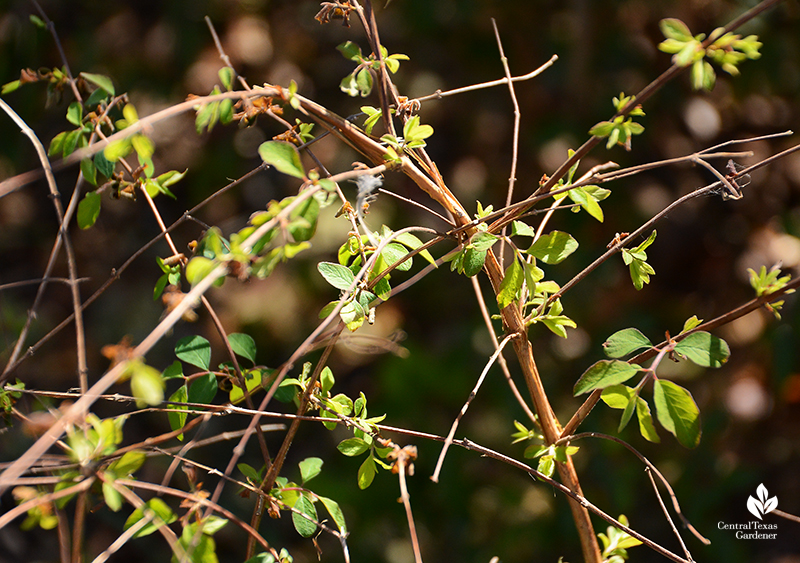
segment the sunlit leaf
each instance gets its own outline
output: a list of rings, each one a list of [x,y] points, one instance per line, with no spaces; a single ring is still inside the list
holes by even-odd
[[[688,448],[694,448],[699,444],[701,433],[699,410],[689,391],[669,381],[662,379],[657,379],[654,386],[654,399],[657,417],[662,426],[676,437],[681,444]]]
[[[592,365],[579,379],[574,386],[574,395],[577,396],[586,393],[595,389],[601,389],[624,382],[634,376],[641,368],[640,366],[619,360],[601,360]]]
[[[231,347],[236,354],[249,360],[255,364],[256,350],[257,352],[255,340],[250,335],[242,333],[233,333],[228,335],[228,337]]]
[[[651,347],[652,345],[648,338],[635,328],[627,328],[615,333],[606,340],[603,344],[603,348],[606,355],[611,358],[620,358],[641,349]]]
[[[298,464],[301,474],[301,479],[304,484],[311,480],[319,474],[324,463],[322,459],[317,457],[310,457],[305,459]]]
[[[190,364],[205,370],[210,370],[211,349],[209,341],[201,336],[191,335],[180,339],[176,344],[175,349],[175,353],[178,358]]]
[[[311,537],[315,534],[317,527],[316,521],[317,519],[317,512],[312,502],[302,494],[294,504],[293,508],[309,518],[307,518],[296,512],[292,511],[292,522],[297,532],[304,537]]]
[[[578,247],[578,243],[570,234],[559,231],[552,231],[552,232],[537,239],[526,252],[548,264],[556,264],[562,261],[575,251]]]
[[[682,340],[676,344],[674,349],[676,353],[683,355],[696,364],[705,367],[717,368],[726,363],[730,355],[730,350],[726,342],[722,339],[704,331],[699,331],[688,335]]]
[[[101,209],[102,197],[98,192],[87,192],[83,199],[79,202],[77,213],[77,220],[78,226],[82,229],[88,229],[94,225],[99,215]]]
[[[267,141],[259,146],[258,152],[264,162],[272,166],[277,170],[285,174],[299,178],[305,178],[305,173],[300,159],[300,155],[295,146],[289,143],[280,141]]]
[[[317,267],[319,272],[328,283],[337,289],[346,290],[353,284],[355,277],[351,270],[345,266],[338,264],[327,262],[320,262]]]

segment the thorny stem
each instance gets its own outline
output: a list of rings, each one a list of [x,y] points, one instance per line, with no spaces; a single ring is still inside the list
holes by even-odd
[[[421,102],[440,99],[450,96],[502,85],[508,83],[509,79],[505,78],[445,91],[438,90],[432,94],[420,97],[414,100]],[[538,68],[531,72],[524,75],[517,76],[510,79],[513,82],[520,82],[529,80],[537,76],[555,63],[558,59],[558,55],[553,55],[548,61]]]
[[[499,32],[497,26],[496,21],[492,17],[492,24],[502,64],[507,81],[509,92],[513,107],[514,121],[512,137],[512,154],[505,207],[509,206],[512,202],[515,183],[516,183],[516,172],[518,159],[519,139],[520,118],[521,114],[514,88],[507,57],[505,55]],[[499,253],[500,266],[503,267],[506,227],[504,226],[501,235],[501,245]]]

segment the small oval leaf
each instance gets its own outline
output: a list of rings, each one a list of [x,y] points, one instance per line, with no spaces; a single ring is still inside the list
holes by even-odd
[[[209,370],[211,354],[211,348],[208,340],[200,336],[193,335],[182,338],[176,344],[175,349],[175,353],[178,358],[190,364],[205,370]]]
[[[311,537],[315,534],[317,527],[317,514],[313,503],[301,494],[295,503],[293,508],[303,514],[302,515],[292,511],[292,521],[295,528],[300,535],[304,537]]]
[[[570,234],[559,231],[552,231],[552,232],[537,239],[526,252],[548,264],[556,264],[561,262],[571,254],[578,248],[579,244]]]
[[[603,348],[606,355],[611,358],[620,358],[632,353],[643,348],[647,348],[653,346],[647,337],[635,328],[626,328],[615,333],[606,340],[603,344]]]
[[[730,355],[730,350],[727,344],[724,340],[704,331],[700,331],[691,334],[676,344],[674,350],[699,366],[717,368],[726,363]]]
[[[619,360],[602,360],[597,362],[584,372],[574,387],[574,395],[577,396],[591,391],[595,389],[603,389],[607,387],[625,382],[636,374],[641,368],[640,366]]]
[[[99,216],[102,200],[101,195],[95,192],[88,192],[79,204],[77,212],[77,220],[78,226],[82,229],[87,229],[93,226]]]
[[[236,354],[249,360],[255,364],[256,346],[254,339],[250,335],[242,333],[231,333],[228,337],[231,347]]]
[[[305,173],[300,159],[300,155],[295,146],[289,143],[280,141],[268,141],[260,145],[258,152],[264,162],[272,166],[277,170],[285,174],[299,178],[305,178]]]
[[[343,265],[327,262],[322,262],[318,264],[318,270],[328,283],[334,287],[341,290],[347,290],[352,284],[355,279],[354,275],[350,269]]]
[[[693,448],[699,444],[701,433],[699,410],[689,391],[667,380],[657,379],[654,386],[654,400],[656,408],[657,418],[664,428],[674,435],[684,447]]]

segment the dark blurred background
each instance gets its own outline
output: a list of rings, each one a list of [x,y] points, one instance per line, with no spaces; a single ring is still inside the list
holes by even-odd
[[[635,93],[669,66],[670,56],[657,50],[661,18],[680,17],[694,33],[710,32],[757,3],[751,1],[573,0],[546,2],[484,0],[393,0],[388,7],[376,6],[381,39],[389,52],[409,55],[395,77],[400,93],[413,98],[504,76],[490,19],[495,18],[513,75],[527,74],[556,53],[560,60],[537,79],[515,85],[522,117],[516,200],[525,197],[583,141],[592,125],[613,115],[612,96]],[[752,521],[745,502],[762,482],[787,513],[800,514],[800,357],[800,312],[789,297],[780,323],[765,311],[753,312],[718,331],[731,347],[732,359],[719,370],[699,370],[684,362],[663,366],[661,374],[690,389],[702,412],[703,436],[699,448],[686,451],[660,426],[661,445],[644,442],[632,422],[620,435],[655,463],[672,484],[688,519],[713,542],[708,548],[687,534],[686,543],[698,561],[798,563],[798,524],[769,515],[765,521],[779,524],[778,540],[740,540],[718,524]],[[260,0],[98,2],[42,0],[41,5],[55,24],[73,74],[83,71],[111,75],[118,92],[127,91],[141,117],[212,89],[222,63],[203,18],[210,16],[235,67],[252,84],[298,82],[300,92],[345,117],[379,101],[349,97],[339,91],[339,81],[354,67],[334,47],[349,39],[368,49],[357,17],[350,28],[314,21],[320,2]],[[754,297],[745,270],[778,264],[795,275],[800,255],[800,152],[755,173],[741,201],[725,201],[716,196],[694,200],[663,219],[648,255],[657,275],[637,293],[620,258],[613,258],[563,298],[566,313],[579,324],[566,341],[535,325],[530,332],[545,385],[562,424],[580,403],[570,392],[579,375],[602,356],[601,343],[615,331],[634,325],[655,342],[679,331],[688,316],[711,319]],[[379,308],[376,324],[345,339],[330,360],[339,392],[368,395],[370,414],[388,413],[387,424],[445,435],[492,351],[469,281],[444,267]],[[450,450],[439,485],[429,481],[440,445],[392,436],[421,449],[410,491],[425,560],[485,562],[496,554],[503,562],[581,560],[580,551],[565,498],[514,469],[457,449]],[[721,72],[711,94],[692,92],[686,72],[646,103],[645,133],[633,139],[633,150],[595,148],[580,170],[610,160],[625,166],[685,155],[716,144],[800,127],[800,5],[792,0],[748,23],[739,33],[760,35],[762,59],[743,63],[738,78]],[[273,367],[283,362],[316,325],[318,310],[337,295],[316,273],[316,262],[334,259],[349,226],[328,207],[310,249],[263,281],[228,282],[209,296],[229,332],[248,332],[258,341],[258,362]],[[472,214],[476,201],[502,206],[511,162],[512,103],[504,85],[422,104],[421,119],[436,129],[427,149],[451,188]],[[412,555],[396,477],[382,473],[366,492],[355,486],[359,460],[342,457],[334,447],[348,433],[307,426],[297,438],[283,475],[298,480],[297,462],[312,454],[323,458],[326,466],[310,488],[341,503],[351,532],[348,542],[354,561],[407,562]],[[282,131],[278,124],[262,118],[253,128],[220,127],[198,136],[189,114],[155,126],[156,170],[190,170],[174,190],[178,200],[156,200],[166,223],[259,164],[257,145]],[[714,180],[707,171],[680,164],[612,183],[602,225],[583,214],[557,213],[549,227],[572,232],[582,246],[567,262],[546,269],[548,276],[562,284],[600,255],[617,232],[632,231],[674,199]],[[676,552],[680,550],[663,517],[641,463],[620,445],[584,440],[575,460],[587,498],[612,515],[626,514],[633,527]],[[98,350],[129,335],[138,343],[164,312],[151,291],[160,272],[154,258],[171,254],[163,241],[145,253],[85,314],[91,382],[109,366]],[[0,199],[0,284],[40,277],[56,234],[55,215],[41,180]],[[74,234],[84,299],[159,230],[144,201],[105,200],[97,226]],[[29,23],[32,3],[0,1],[0,83],[16,80],[21,69],[61,66],[51,35]],[[457,434],[521,459],[524,444],[511,445],[512,421],[526,419],[495,366]],[[259,174],[195,214],[227,235],[243,226],[251,213],[297,189],[295,183],[272,172]],[[63,330],[14,373],[31,388],[63,390],[76,386],[74,332]],[[46,109],[44,85],[29,85],[4,97],[46,144],[68,125],[63,116],[72,95]],[[20,533],[14,525],[0,531],[0,561],[57,561],[56,532]],[[33,148],[8,118],[0,119],[0,179],[39,167]],[[1,358],[5,364],[36,290],[31,286],[0,291]],[[435,217],[382,195],[366,215],[370,227],[443,226]],[[180,325],[147,356],[148,363],[162,369],[174,361],[173,346],[182,335],[203,334],[215,344],[213,364],[225,359],[209,317],[201,313],[198,323]],[[297,537],[287,517],[263,522],[261,532],[275,547],[288,547],[298,563],[317,559],[312,542]],[[67,286],[51,285],[28,342],[35,342],[72,311]],[[116,537],[127,514],[100,509],[91,519],[86,556],[95,557]],[[156,535],[131,542],[114,560],[166,559],[169,547]],[[347,170],[358,155],[329,137],[314,149],[331,171]],[[166,416],[133,417],[126,425],[126,444],[168,430]],[[245,539],[232,524],[216,535],[220,561],[243,561]],[[580,429],[615,434],[620,414],[600,404]],[[32,442],[15,428],[0,433],[2,460],[15,459]],[[756,153],[745,165],[798,143],[794,136],[738,146]],[[431,205],[407,179],[390,173],[385,188]],[[211,465],[230,458],[231,444],[196,450],[192,458]],[[400,335],[405,353],[365,354],[365,345]],[[222,503],[249,521],[250,504],[229,487]],[[201,235],[204,227],[190,223],[174,232],[180,250]],[[247,420],[229,418],[216,422],[205,435],[246,427]],[[319,537],[325,561],[342,560],[334,538]],[[138,477],[158,481],[168,461],[154,459]],[[57,174],[62,199],[68,199],[78,171]],[[664,560],[641,546],[630,553],[634,562]],[[254,440],[244,461],[259,464]],[[117,407],[97,406],[103,417],[118,413]],[[282,435],[269,436],[274,451]],[[55,275],[67,275],[63,259]],[[172,484],[186,489],[182,474]]]

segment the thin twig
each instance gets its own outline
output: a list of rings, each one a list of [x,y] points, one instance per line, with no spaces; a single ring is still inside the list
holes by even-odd
[[[438,90],[432,94],[416,98],[416,101],[421,102],[437,99],[459,94],[502,85],[508,83],[508,77],[500,79],[445,91]],[[520,82],[529,80],[539,75],[558,60],[558,56],[554,54],[549,60],[538,68],[531,72],[521,76],[511,77],[511,82]]]
[[[760,296],[726,313],[699,325],[693,329],[680,334],[672,338],[673,342],[679,342],[694,332],[703,331],[710,331],[729,323],[775,300],[800,286],[800,276],[788,282],[786,286],[774,292]],[[579,408],[564,428],[562,436],[572,435],[578,427],[588,415],[600,399],[602,390],[596,388]],[[658,354],[660,349],[669,344],[667,340],[629,359],[629,363],[640,363],[648,360]]]
[[[407,461],[405,449],[400,449],[395,467],[397,467],[401,497],[404,506],[408,524],[415,561],[415,563],[422,563],[422,556],[410,501],[410,496],[408,492],[406,481],[406,475]]]
[[[62,64],[69,81],[70,86],[75,97],[78,102],[83,103],[83,100],[78,89],[77,90],[76,82],[71,72],[68,61],[55,28],[55,24],[50,20],[46,13],[41,7],[37,0],[31,0],[52,36],[60,56]]]
[[[498,363],[501,368],[512,393],[531,422],[538,426],[539,423],[537,418],[523,397],[512,377],[505,358],[502,353],[498,357]],[[495,350],[499,349],[498,339],[492,323],[486,303],[480,288],[477,276],[471,277],[473,287],[481,314],[490,336],[490,339]]]
[[[512,203],[514,188],[516,181],[516,172],[518,159],[519,139],[519,131],[521,114],[512,79],[507,58],[504,52],[502,43],[495,19],[493,17],[491,20],[502,64],[506,78],[513,107],[514,121],[512,136],[512,154],[505,206],[507,207]],[[504,225],[501,235],[501,245],[498,257],[502,269],[504,262],[504,255],[506,228]]]
[[[164,237],[165,233],[163,232],[154,237],[135,252],[118,268],[114,268],[109,279],[82,304],[81,311],[83,311],[106,291],[110,285],[119,279],[124,271],[140,256],[156,243]],[[192,215],[204,207],[216,198],[250,178],[260,171],[266,169],[268,165],[262,164],[212,194],[188,211],[180,218],[167,228],[167,232],[171,232],[188,220],[192,219]],[[6,381],[12,372],[26,359],[31,356],[43,345],[72,322],[74,313],[66,318],[34,344],[15,362],[9,362],[0,377],[0,383]]]
[[[78,373],[81,390],[86,391],[88,387],[85,340],[83,320],[81,312],[80,293],[79,285],[74,281],[78,279],[75,255],[68,232],[68,227],[55,180],[52,167],[43,145],[34,132],[25,122],[4,100],[0,99],[0,108],[4,110],[21,129],[24,135],[28,137],[34,146],[45,174],[50,193],[59,223],[59,236],[51,254],[51,261],[47,267],[51,268],[57,253],[58,240],[62,240],[66,251],[73,310],[75,318]],[[20,353],[46,285],[46,279],[41,285],[25,323],[15,346],[8,364],[13,363]],[[72,200],[77,201],[75,193]],[[48,270],[44,277],[50,276]]]
[[[461,419],[466,413],[472,401],[475,397],[483,382],[490,368],[501,354],[504,346],[517,335],[511,334],[505,337],[499,344],[482,371],[474,387],[453,423],[447,436],[443,447],[436,464],[435,470],[431,478],[432,481],[438,483],[439,479],[439,475],[447,452],[452,442]]]

